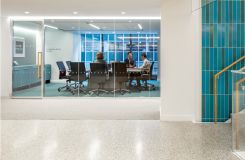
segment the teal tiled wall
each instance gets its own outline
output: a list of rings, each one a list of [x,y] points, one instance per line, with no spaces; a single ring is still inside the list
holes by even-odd
[[[214,92],[213,87],[214,75],[236,60],[245,55],[245,0],[203,0],[202,13],[202,122],[214,122],[214,101],[213,94]],[[230,70],[220,76],[217,82],[218,86],[217,92],[218,96],[218,122],[224,122],[230,118],[230,114],[232,110],[232,75]],[[231,70],[235,70],[239,69],[244,65],[244,61],[231,68]]]

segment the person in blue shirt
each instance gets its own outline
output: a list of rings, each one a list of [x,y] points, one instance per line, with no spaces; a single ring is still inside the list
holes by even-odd
[[[128,52],[128,56],[126,60],[125,58],[125,62],[128,68],[135,68],[136,66],[135,60],[133,58],[133,53],[132,52]]]

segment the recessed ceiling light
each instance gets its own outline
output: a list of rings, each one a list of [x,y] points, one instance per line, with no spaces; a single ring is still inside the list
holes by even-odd
[[[123,11],[122,10],[121,14],[124,15],[127,13]]]
[[[73,14],[76,15],[79,13],[76,11],[74,11]]]
[[[30,12],[28,11],[23,12],[26,14],[30,14]]]

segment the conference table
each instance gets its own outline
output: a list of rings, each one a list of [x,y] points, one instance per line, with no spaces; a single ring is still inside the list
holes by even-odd
[[[120,85],[116,83],[118,82],[115,82],[114,78],[111,77],[113,77],[111,73],[112,73],[112,69],[109,69],[108,72],[109,72],[107,80],[105,84],[104,83],[104,88],[109,90],[113,90],[118,86]],[[133,74],[142,74],[144,71],[144,69],[140,68],[127,68],[127,71],[128,75]],[[88,80],[88,88],[91,89],[95,89],[99,86],[95,83],[93,83],[89,78]],[[123,88],[126,88],[126,85],[124,85]]]

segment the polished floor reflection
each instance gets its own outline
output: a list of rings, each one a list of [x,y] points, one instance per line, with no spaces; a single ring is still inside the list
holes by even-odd
[[[213,125],[185,123],[169,123],[157,121],[77,121],[73,120],[59,121],[42,121],[36,120],[18,121],[6,120],[2,122],[2,160],[82,160],[170,160],[238,160],[232,153],[231,148],[231,126],[228,124]]]

